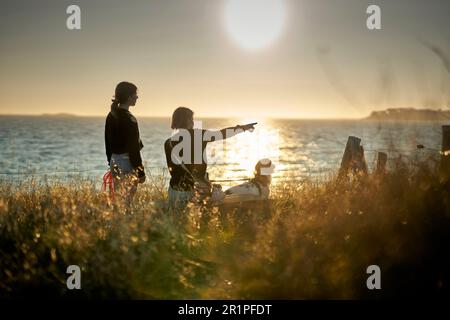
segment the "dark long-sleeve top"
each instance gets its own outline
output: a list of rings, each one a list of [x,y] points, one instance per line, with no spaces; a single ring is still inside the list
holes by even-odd
[[[183,129],[165,141],[164,147],[165,151],[167,165],[171,176],[170,185],[173,189],[180,191],[192,191],[194,184],[194,179],[204,179],[207,172],[207,160],[205,150],[209,142],[217,141],[232,137],[238,133],[235,127],[229,127],[219,131],[196,129]],[[182,161],[188,172],[179,164],[173,161],[172,156],[178,157],[178,161]],[[183,159],[183,151],[187,151],[191,158],[185,162]],[[180,143],[189,150],[184,150],[176,147]],[[184,141],[184,139],[189,139],[189,141]],[[173,151],[176,155],[171,155]],[[198,143],[198,148],[195,147]]]
[[[143,147],[142,141],[140,139],[138,125],[136,118],[127,110],[121,108],[117,108],[113,111],[109,112],[105,124],[105,145],[108,164],[110,163],[112,153],[119,154],[128,153],[133,168],[137,170],[139,176],[145,175],[145,173],[140,152]]]

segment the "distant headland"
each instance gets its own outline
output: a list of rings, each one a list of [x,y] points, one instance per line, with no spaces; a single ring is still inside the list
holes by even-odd
[[[370,115],[363,120],[394,121],[441,121],[450,120],[450,110],[432,109],[426,109],[404,108],[393,108],[380,111],[372,111]]]

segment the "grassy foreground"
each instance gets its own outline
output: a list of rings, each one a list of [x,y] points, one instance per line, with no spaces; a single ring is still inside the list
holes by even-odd
[[[145,184],[139,190],[133,206],[128,212],[119,206],[112,206],[94,184],[84,181],[75,181],[69,185],[50,183],[39,185],[32,181],[18,186],[2,182],[0,186],[0,298],[37,297],[196,299],[240,299],[375,298],[418,296],[450,296],[450,185],[438,177],[437,170],[424,165],[407,166],[398,165],[382,178],[370,177],[339,184],[333,177],[296,183],[279,183],[273,190],[270,205],[223,211],[213,208],[202,209],[192,206],[185,212],[170,212],[164,208],[166,193],[160,181]],[[82,268],[82,290],[66,290],[66,267],[73,264]],[[368,290],[366,286],[366,268],[373,264],[380,265],[382,290]]]

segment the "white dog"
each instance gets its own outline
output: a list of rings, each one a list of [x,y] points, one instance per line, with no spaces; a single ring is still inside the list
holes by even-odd
[[[270,159],[262,159],[256,164],[254,173],[255,177],[251,180],[242,184],[232,187],[223,192],[224,196],[223,195],[222,203],[226,205],[229,204],[235,204],[249,201],[268,200],[270,193],[270,186],[273,170],[274,172],[274,166]]]

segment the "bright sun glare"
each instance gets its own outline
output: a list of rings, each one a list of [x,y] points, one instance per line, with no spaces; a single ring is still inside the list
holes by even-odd
[[[277,39],[281,33],[286,19],[286,8],[283,0],[227,0],[225,11],[225,21],[227,30],[232,38],[241,46],[246,49],[259,49],[267,46]]]

